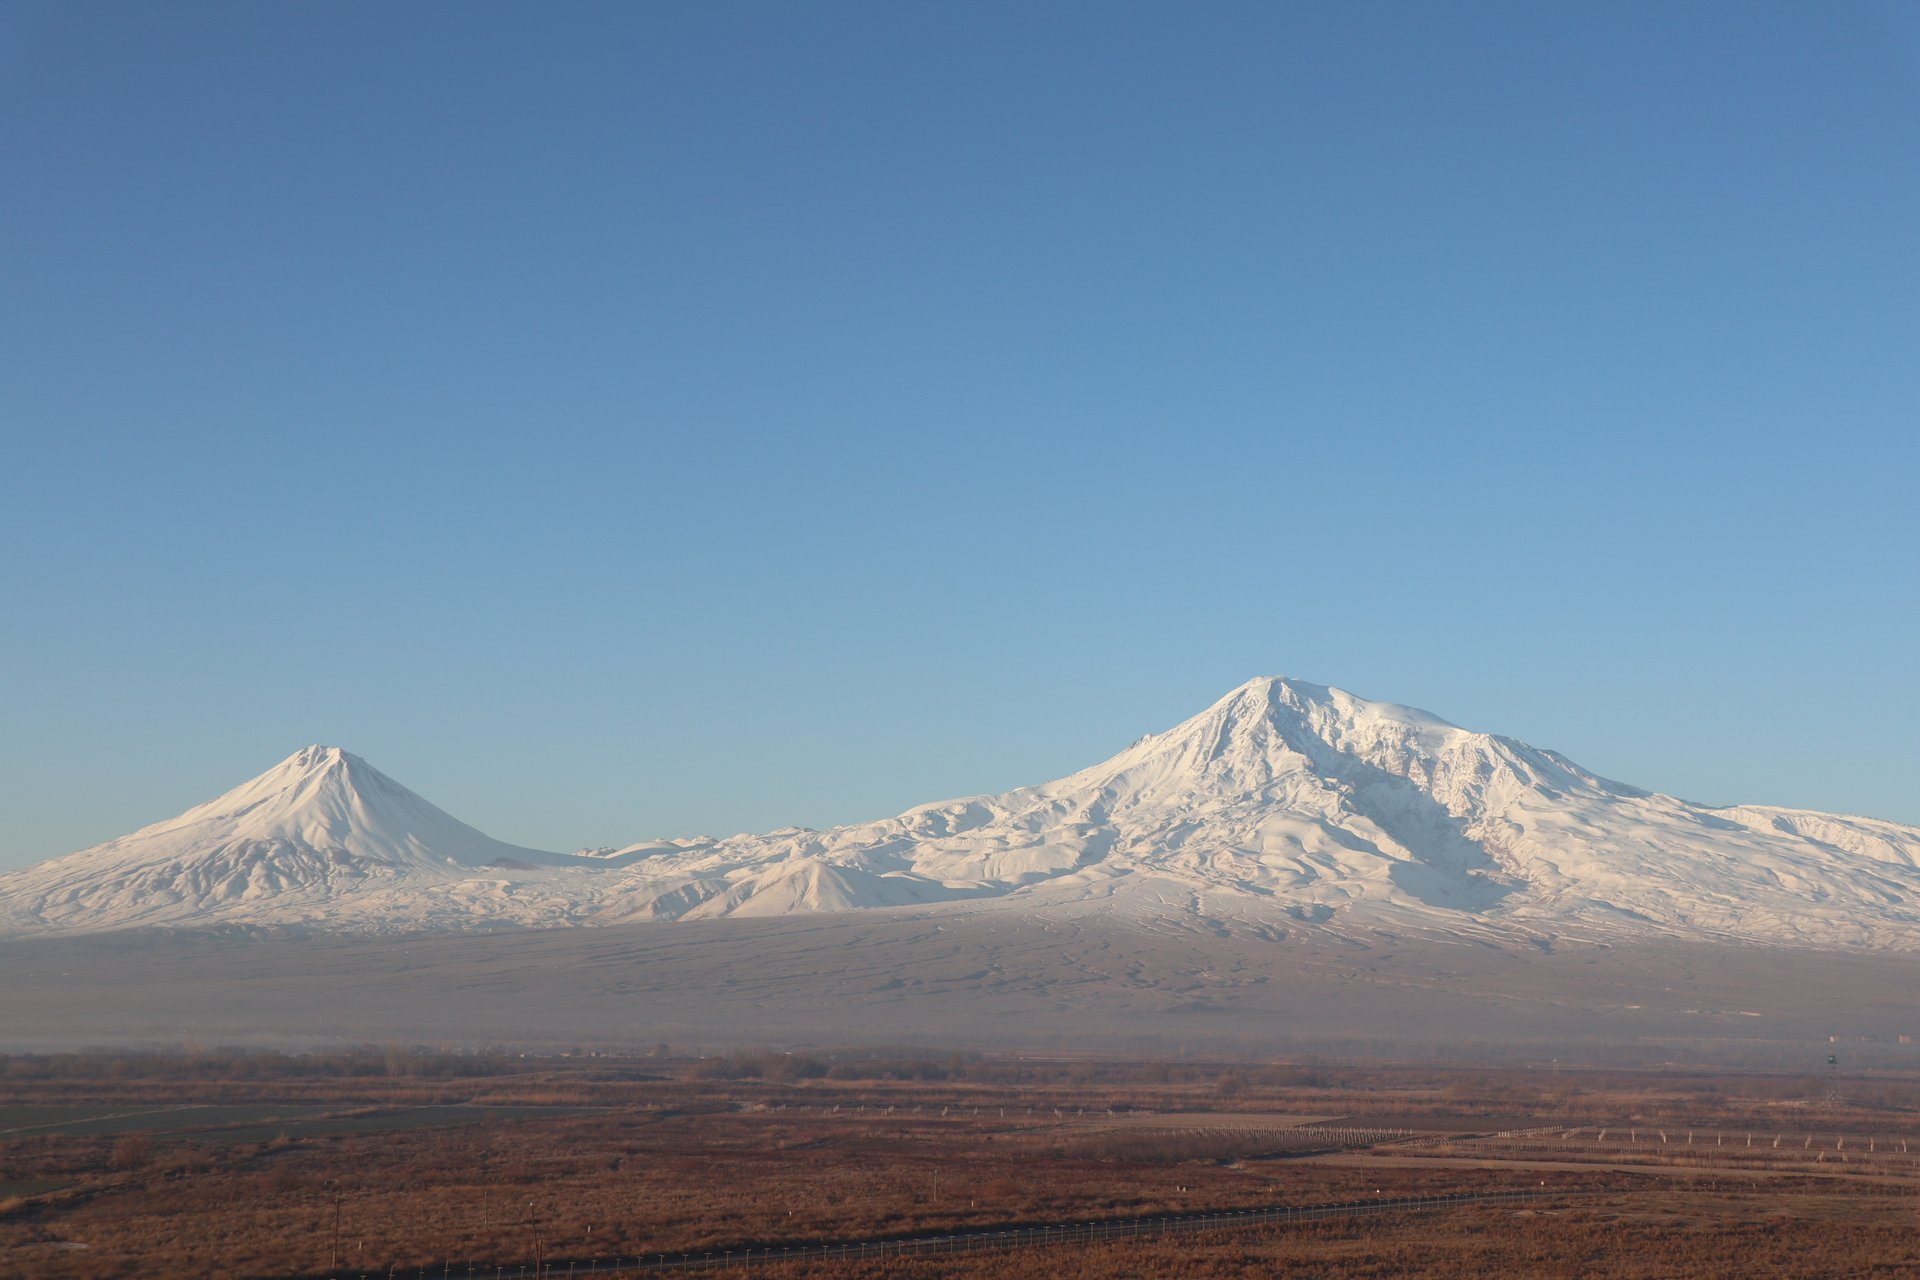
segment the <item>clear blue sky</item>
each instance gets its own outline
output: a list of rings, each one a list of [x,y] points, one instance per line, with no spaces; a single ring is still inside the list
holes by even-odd
[[[1920,444],[1920,11],[1905,3],[1273,4],[5,4],[0,29],[0,867],[87,846],[211,797],[312,740],[344,746],[498,837],[550,848],[856,819],[1065,774],[1185,717],[1251,675],[1288,672],[1562,750],[1600,772],[1707,802],[1766,801],[1920,821]]]

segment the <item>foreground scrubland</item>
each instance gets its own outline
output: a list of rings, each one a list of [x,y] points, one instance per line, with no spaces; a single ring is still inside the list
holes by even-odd
[[[868,1266],[869,1275],[1254,1276],[1298,1266],[1319,1276],[1840,1274],[1920,1265],[1920,1080],[1661,1071],[1489,1070],[1389,1065],[1142,1063],[851,1053],[829,1058],[757,1053],[712,1057],[534,1057],[392,1051],[300,1057],[230,1053],[0,1058],[0,1275],[89,1278],[162,1275],[489,1274],[557,1262],[561,1274],[622,1258],[915,1233],[1463,1190],[1544,1187],[1569,1193],[1550,1205],[1332,1222]],[[768,1276],[858,1273],[839,1262],[761,1270]]]

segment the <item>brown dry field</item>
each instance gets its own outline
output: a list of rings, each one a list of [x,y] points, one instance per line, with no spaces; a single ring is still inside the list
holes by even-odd
[[[936,1259],[756,1268],[778,1276],[1484,1276],[1920,1275],[1920,1078],[1888,1075],[1831,1082],[1816,1076],[1670,1071],[1488,1069],[1314,1062],[1250,1065],[920,1057],[852,1052],[818,1060],[763,1053],[704,1059],[467,1057],[394,1052],[312,1057],[230,1054],[0,1057],[0,1277],[307,1276],[327,1271],[337,1238],[343,1274],[415,1275],[529,1267],[535,1255],[583,1265],[594,1259],[1242,1207],[1544,1186],[1570,1193],[1544,1208],[1471,1208]],[[1273,1116],[1315,1121],[1300,1129],[1277,1128]]]

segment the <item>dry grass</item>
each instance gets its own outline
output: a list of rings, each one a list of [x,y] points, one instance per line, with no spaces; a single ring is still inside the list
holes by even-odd
[[[275,1275],[324,1271],[338,1239],[342,1265],[371,1273],[481,1261],[516,1264],[543,1256],[583,1259],[1256,1205],[1547,1183],[1602,1190],[1577,1212],[1552,1216],[1479,1211],[947,1261],[889,1264],[886,1275],[1255,1275],[1311,1258],[1315,1275],[1818,1273],[1816,1260],[1902,1266],[1919,1188],[1812,1181],[1711,1187],[1757,1157],[1744,1146],[1662,1154],[1668,1166],[1694,1161],[1703,1183],[1604,1170],[1538,1174],[1512,1161],[1619,1158],[1616,1137],[1463,1139],[1458,1134],[1572,1121],[1800,1133],[1812,1116],[1827,1130],[1920,1138],[1913,1082],[1879,1081],[1872,1105],[1831,1112],[1795,1105],[1793,1082],[1777,1078],[1509,1072],[1319,1065],[1266,1068],[918,1059],[871,1055],[814,1064],[763,1054],[716,1061],[474,1060],[466,1075],[436,1059],[387,1054],[349,1060],[189,1058],[18,1060],[0,1065],[8,1085],[0,1135],[0,1273],[86,1280],[153,1275]],[[1485,1167],[1336,1166],[1311,1160],[1285,1135],[1101,1130],[1107,1114],[1208,1110],[1334,1115],[1431,1132],[1431,1151],[1482,1155]],[[105,1120],[78,1134],[38,1129],[59,1105],[108,1115],[213,1101],[260,1109],[308,1107],[282,1134],[258,1125],[176,1130],[150,1118],[134,1133]],[[1760,1153],[1776,1172],[1815,1167],[1789,1148]],[[524,1108],[519,1112],[411,1111],[425,1105]]]
[[[1328,1280],[1377,1280],[1381,1277],[1481,1280],[1485,1276],[1618,1277],[1628,1280],[1722,1280],[1726,1276],[1815,1277],[1909,1273],[1920,1264],[1911,1199],[1810,1199],[1783,1207],[1770,1198],[1689,1194],[1664,1199],[1644,1193],[1559,1214],[1467,1208],[1442,1215],[1350,1220],[955,1259],[895,1260],[854,1269],[840,1264],[767,1268],[766,1280],[818,1280],[884,1276],[901,1280],[971,1277],[1017,1280],[1260,1280],[1279,1274],[1301,1274]]]

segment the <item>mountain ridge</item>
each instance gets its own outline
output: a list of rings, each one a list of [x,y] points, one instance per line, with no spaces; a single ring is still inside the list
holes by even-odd
[[[599,924],[873,909],[1083,911],[1277,922],[1275,927],[1386,928],[1607,936],[1621,931],[1821,946],[1920,947],[1920,829],[1873,819],[1757,805],[1706,807],[1604,778],[1556,752],[1461,727],[1425,711],[1283,676],[1246,681],[1197,715],[1052,783],[920,805],[894,817],[826,829],[667,840],[561,855],[503,844],[446,814],[339,748],[309,747],[213,801],[124,837],[0,878],[0,917],[13,931],[239,924],[350,932]]]

